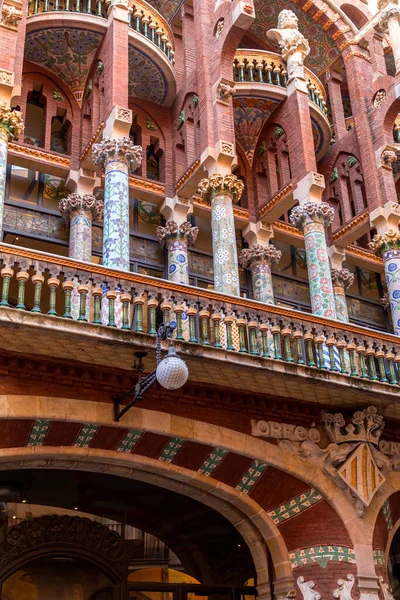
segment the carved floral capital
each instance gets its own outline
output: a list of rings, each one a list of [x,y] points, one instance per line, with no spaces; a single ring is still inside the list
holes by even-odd
[[[11,5],[3,4],[2,11],[2,18],[3,22],[9,25],[16,27],[18,23],[18,21],[22,19],[22,11]]]
[[[180,240],[186,240],[190,244],[194,244],[196,240],[199,231],[198,227],[192,227],[189,222],[185,222],[179,225],[174,221],[168,221],[164,227],[162,226],[157,227],[157,236],[159,240],[162,245],[168,245],[171,241]]]
[[[304,225],[308,222],[313,222],[322,223],[326,228],[332,223],[334,216],[334,209],[324,202],[310,202],[305,203],[303,207],[298,206],[293,209],[290,216],[290,223],[302,231]]]
[[[233,201],[238,202],[242,195],[244,187],[243,182],[234,175],[230,174],[224,176],[219,174],[214,174],[207,179],[203,179],[199,182],[198,189],[202,197],[209,198],[216,195],[225,193],[230,195]]]
[[[331,272],[332,280],[334,287],[340,287],[345,289],[350,288],[354,281],[354,274],[347,269],[343,268],[344,269],[332,269]]]
[[[379,28],[384,31],[388,29],[388,21],[393,18],[400,20],[400,6],[393,4],[395,3],[390,3],[387,7],[382,10],[380,17],[379,24]]]
[[[369,245],[370,249],[378,255],[380,255],[388,250],[396,249],[400,249],[400,230],[389,230],[388,232],[382,235],[376,235],[370,243]]]
[[[272,266],[278,263],[282,255],[281,251],[277,250],[271,243],[266,246],[262,246],[261,244],[253,244],[250,248],[242,250],[239,259],[240,264],[245,268],[250,268],[256,263],[265,262]]]
[[[5,131],[8,135],[9,140],[17,137],[24,132],[24,126],[22,118],[22,114],[20,111],[12,110],[8,107],[7,103],[3,101],[4,102],[0,102],[0,130]]]
[[[104,204],[102,200],[97,198],[91,194],[84,195],[83,197],[76,193],[70,193],[67,197],[60,200],[59,205],[59,209],[64,219],[68,219],[70,215],[81,210],[88,212],[94,220],[100,221],[103,217],[104,208]]]
[[[129,170],[134,171],[140,166],[142,159],[142,147],[134,144],[130,138],[126,137],[116,139],[109,137],[103,139],[102,142],[93,145],[92,154],[93,161],[98,167],[103,168],[111,160],[119,160],[127,164]]]

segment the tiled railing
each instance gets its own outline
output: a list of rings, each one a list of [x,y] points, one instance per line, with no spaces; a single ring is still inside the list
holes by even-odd
[[[274,305],[270,306],[254,301],[132,273],[113,270],[93,264],[87,264],[56,256],[21,249],[1,243],[0,252],[2,286],[0,308],[12,305],[15,309],[67,319],[73,318],[73,305],[75,300],[76,320],[131,331],[141,335],[146,334],[155,335],[159,320],[176,323],[176,339],[233,353],[246,353],[258,358],[295,364],[352,377],[400,386],[400,340],[393,335],[373,331],[346,323],[340,323]]]
[[[58,11],[64,11],[81,13],[103,17],[107,17],[107,4],[105,0],[28,0],[28,16],[44,13]]]
[[[282,87],[286,87],[288,82],[286,64],[279,54],[258,50],[238,50],[235,54],[233,66],[233,80],[240,82],[248,82],[263,83]],[[327,113],[326,96],[325,90],[323,85],[320,81],[309,69],[305,68],[305,75],[309,92],[310,100],[316,104],[325,114]]]
[[[132,5],[131,24],[132,29],[144,36],[161,49],[173,65],[174,63],[174,47],[172,31],[167,23],[156,10],[155,10],[143,0],[135,0]]]

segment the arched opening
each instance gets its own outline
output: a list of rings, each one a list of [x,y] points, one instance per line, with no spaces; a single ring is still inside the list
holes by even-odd
[[[358,28],[362,28],[368,21],[368,16],[363,13],[360,9],[355,6],[351,4],[344,3],[340,7],[343,11],[352,21]]]
[[[46,99],[42,92],[43,85],[34,83],[32,91],[28,93],[28,98],[26,108],[24,142],[30,145],[40,147],[44,147],[45,137],[45,121]]]
[[[388,563],[388,567],[389,577],[393,595],[396,600],[400,600],[400,528],[398,527],[393,536],[390,546],[389,550]]]
[[[71,154],[71,122],[66,117],[66,108],[57,107],[57,114],[52,118],[51,125],[51,142],[50,148],[52,151],[64,154]]]

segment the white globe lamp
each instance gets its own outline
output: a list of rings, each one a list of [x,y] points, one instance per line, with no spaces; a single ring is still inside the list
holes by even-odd
[[[156,371],[156,378],[161,386],[169,390],[177,390],[185,384],[188,378],[188,368],[185,362],[178,357],[173,346],[170,346],[167,356],[158,364]]]

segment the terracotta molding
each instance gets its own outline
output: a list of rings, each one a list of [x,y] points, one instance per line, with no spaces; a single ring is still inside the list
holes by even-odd
[[[105,126],[104,122],[102,122],[99,126],[86,147],[80,157],[80,162],[83,162],[86,157],[90,151],[93,145],[99,137],[103,130]]]
[[[189,168],[180,178],[176,184],[175,189],[176,187],[176,191],[180,191],[179,190],[190,178],[193,175],[200,165],[200,158],[198,158]]]
[[[47,162],[58,165],[63,167],[70,168],[70,159],[63,156],[56,155],[39,149],[35,147],[30,147],[21,145],[17,143],[9,143],[8,150],[11,154]]]
[[[340,238],[344,236],[352,231],[354,231],[359,227],[369,221],[369,216],[368,209],[365,209],[364,211],[355,217],[349,222],[344,225],[333,234],[333,240],[336,244],[340,239]]]
[[[275,195],[272,199],[262,206],[259,212],[259,219],[265,216],[268,211],[273,208],[285,197],[293,192],[293,185],[294,184],[290,183]]]

